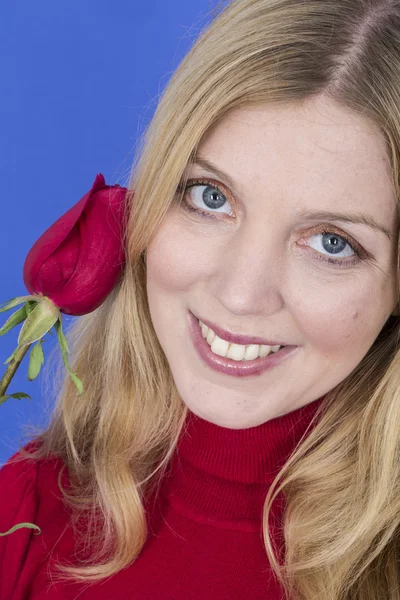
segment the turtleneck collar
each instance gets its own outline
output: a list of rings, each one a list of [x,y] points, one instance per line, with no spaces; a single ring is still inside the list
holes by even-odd
[[[263,507],[267,489],[304,434],[323,399],[323,396],[310,404],[251,428],[243,429],[232,429],[219,426],[200,417],[189,411],[177,448],[161,490],[161,494],[164,500],[182,514],[196,521],[213,526],[244,531],[259,531],[262,520]]]

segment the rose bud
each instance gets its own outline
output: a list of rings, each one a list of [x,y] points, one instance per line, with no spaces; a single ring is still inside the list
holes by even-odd
[[[5,362],[9,366],[0,381],[0,405],[9,398],[31,398],[22,391],[6,395],[7,388],[27,352],[31,348],[28,377],[31,382],[37,377],[44,361],[42,345],[44,335],[54,326],[56,331],[64,363],[81,396],[83,389],[82,381],[70,369],[67,358],[69,351],[68,344],[62,329],[62,313],[77,316],[87,314],[98,308],[116,285],[125,265],[124,237],[127,215],[125,200],[127,189],[118,185],[108,186],[102,174],[98,174],[89,192],[42,234],[29,251],[23,267],[23,280],[31,295],[14,298],[0,306],[0,313],[24,303],[22,307],[12,314],[0,330],[0,335],[4,335],[19,323],[24,323],[19,334],[17,348]]]
[[[117,283],[125,264],[125,255],[123,237],[126,223],[125,200],[127,189],[118,185],[106,186],[103,174],[98,174],[89,192],[44,232],[31,248],[26,258],[23,269],[23,280],[30,294],[47,296],[64,314],[79,316],[92,312],[101,305]]]

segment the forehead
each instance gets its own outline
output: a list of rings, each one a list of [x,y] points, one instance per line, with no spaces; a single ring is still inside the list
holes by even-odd
[[[259,192],[263,198],[272,198],[295,202],[317,203],[320,208],[332,208],[332,203],[347,207],[375,209],[374,213],[389,220],[393,218],[396,207],[389,156],[385,137],[375,125],[334,102],[326,99],[315,98],[301,104],[280,106],[271,104],[233,110],[211,127],[199,146],[199,152],[233,177],[240,193]]]

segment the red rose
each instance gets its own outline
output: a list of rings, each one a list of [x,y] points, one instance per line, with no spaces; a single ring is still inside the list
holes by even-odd
[[[47,297],[65,314],[79,316],[92,312],[101,305],[117,283],[125,264],[124,233],[126,224],[125,199],[127,189],[118,185],[108,186],[102,174],[98,174],[90,191],[42,234],[32,247],[26,258],[23,269],[23,279],[26,287],[32,295],[42,295]]]

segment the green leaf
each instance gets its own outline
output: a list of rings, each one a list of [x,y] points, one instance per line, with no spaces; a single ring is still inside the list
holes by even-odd
[[[0,336],[5,334],[9,331],[15,326],[24,321],[27,317],[27,313],[26,306],[23,306],[10,316],[5,323],[0,329]]]
[[[31,344],[44,336],[55,323],[60,316],[60,312],[57,306],[50,300],[44,297],[29,314],[20,332],[18,339],[18,348]]]
[[[40,339],[32,348],[30,355],[30,359],[28,369],[28,380],[33,381],[39,375],[41,368],[44,363],[44,355],[41,343],[43,342]]]
[[[68,368],[69,373],[78,391],[78,396],[82,395],[83,391],[83,384],[81,380],[77,377],[75,373],[74,373]]]
[[[63,333],[62,328],[62,317],[60,314],[60,317],[57,321],[54,326],[56,330],[60,347],[62,354],[63,359],[65,366],[69,373],[78,390],[79,397],[83,392],[83,385],[81,380],[71,370],[67,360],[67,353],[71,353],[70,352],[67,341]]]
[[[0,312],[3,312],[12,308],[17,305],[27,301],[31,301],[35,303],[39,302],[44,297],[39,295],[29,295],[25,296],[17,297],[0,305]]]
[[[28,394],[21,392],[17,392],[10,395],[0,396],[0,405],[10,398],[15,399],[27,399],[32,400],[32,399]]]
[[[39,532],[34,534],[37,535],[41,533],[41,529],[38,526],[28,522],[24,522],[13,526],[7,532],[1,533],[0,532],[0,536],[5,536],[10,534],[19,529],[24,527],[27,528],[37,530],[35,531]]]

